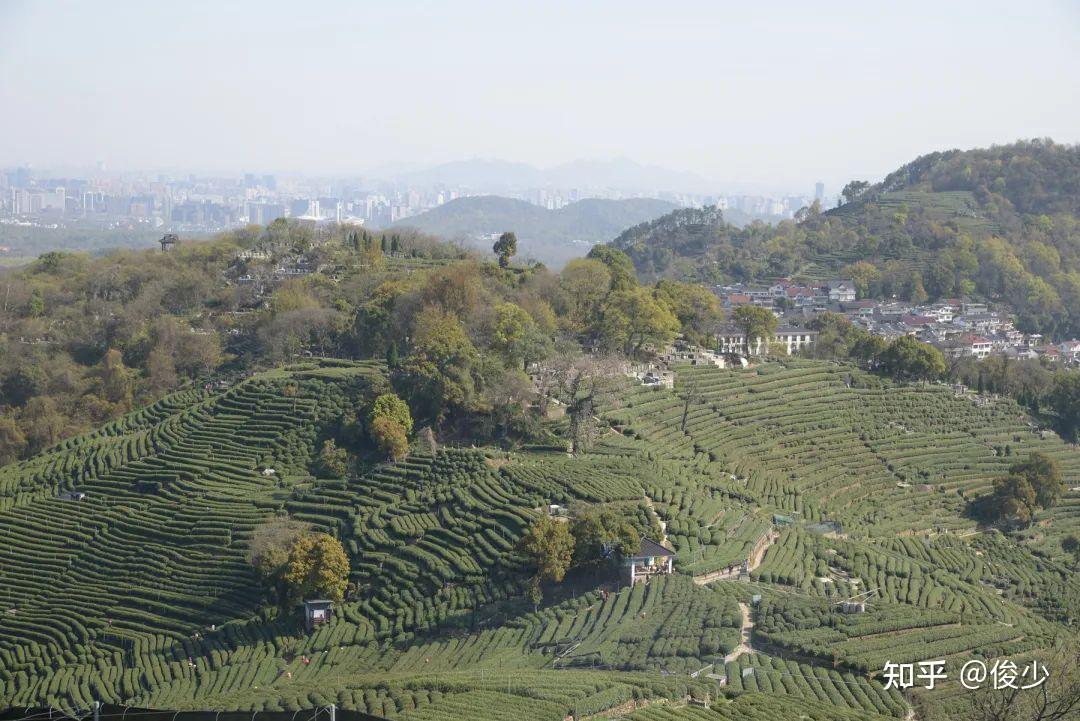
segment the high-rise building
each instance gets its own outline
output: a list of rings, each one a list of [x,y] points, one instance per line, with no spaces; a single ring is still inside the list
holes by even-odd
[[[246,214],[249,221],[247,222],[265,226],[273,222],[275,219],[285,217],[285,206],[279,203],[257,202],[247,202]]]
[[[131,197],[129,207],[129,212],[132,216],[145,218],[149,218],[153,215],[155,208],[155,198],[151,195],[136,195]]]
[[[342,203],[338,198],[328,197],[322,197],[318,198],[320,216],[325,219],[340,222],[342,217]]]
[[[824,200],[824,183],[819,181],[815,185],[815,194],[814,196],[815,200],[821,201]]]
[[[30,192],[24,189],[17,187],[12,187],[11,205],[12,213],[16,215],[29,214],[31,210]]]
[[[11,182],[14,187],[23,188],[29,187],[32,177],[32,172],[29,167],[23,166],[15,169]]]
[[[82,206],[84,214],[99,213],[103,212],[107,209],[105,197],[104,193],[100,191],[85,191],[82,196]]]
[[[320,205],[318,199],[295,199],[290,203],[289,210],[289,215],[293,217],[308,216],[319,217],[320,213]]]

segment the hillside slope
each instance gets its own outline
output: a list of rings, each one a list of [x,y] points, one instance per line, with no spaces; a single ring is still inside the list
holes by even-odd
[[[878,680],[883,660],[913,661],[939,655],[956,664],[975,654],[1018,658],[1052,643],[1080,613],[1080,585],[1061,550],[1060,538],[1080,529],[1080,496],[1074,491],[1038,520],[1035,531],[1008,540],[964,518],[965,503],[1003,473],[1013,459],[1037,450],[1056,458],[1069,487],[1080,485],[1080,451],[1027,426],[1027,417],[1009,400],[982,406],[943,387],[898,387],[855,369],[830,363],[790,360],[742,370],[681,366],[674,391],[630,385],[603,415],[611,425],[590,453],[573,458],[552,450],[416,449],[408,459],[347,478],[321,478],[309,471],[315,445],[361,411],[382,370],[377,364],[315,361],[256,376],[218,394],[188,390],[0,473],[0,705],[86,707],[93,700],[167,708],[292,710],[331,703],[395,719],[560,719],[621,708],[657,708],[710,694],[722,713],[726,692],[767,692],[811,718],[903,718],[909,703]],[[677,554],[675,576],[611,592],[579,585],[557,590],[538,610],[523,597],[530,568],[514,548],[525,527],[546,503],[610,503],[640,517],[657,513]],[[254,526],[283,513],[341,538],[350,559],[350,590],[331,623],[305,636],[295,614],[273,614],[245,560]],[[947,688],[919,718],[963,718],[965,697]],[[841,615],[835,603],[870,587],[876,592],[867,614]],[[755,558],[748,579],[716,574]]]
[[[456,199],[419,215],[396,222],[395,226],[414,227],[425,232],[448,238],[462,237],[482,250],[490,251],[491,242],[479,240],[480,236],[514,231],[519,239],[519,255],[534,258],[552,266],[560,266],[571,258],[585,255],[592,244],[605,242],[626,228],[671,211],[676,205],[666,201],[644,198],[619,200],[587,199],[572,203],[557,210],[549,210],[524,201],[496,196],[476,196]]]
[[[817,281],[841,275],[855,278],[866,297],[939,298],[975,295],[994,300],[1008,300],[1016,309],[1022,330],[1068,336],[1080,333],[1080,173],[1080,147],[1039,140],[977,150],[930,153],[899,169],[874,186],[848,186],[850,201],[835,209],[807,209],[795,222],[734,228],[718,211],[681,210],[624,232],[611,243],[629,254],[643,277],[688,277],[710,282],[756,282],[783,277]]]

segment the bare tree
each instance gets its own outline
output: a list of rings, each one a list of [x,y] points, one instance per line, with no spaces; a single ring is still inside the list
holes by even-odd
[[[687,428],[687,424],[689,412],[692,405],[697,402],[699,395],[699,390],[697,378],[692,378],[686,388],[684,395],[684,403],[681,422],[681,430],[685,435]]]
[[[546,417],[551,400],[555,399],[566,390],[568,383],[580,354],[575,354],[563,351],[555,354],[549,358],[539,363],[533,374],[538,396],[538,410],[541,417]]]
[[[614,404],[620,380],[625,380],[621,362],[616,358],[604,356],[583,356],[571,368],[565,384],[565,393],[570,421],[571,451],[576,454],[589,452],[603,424],[597,414],[604,408]]]
[[[426,426],[417,433],[420,440],[428,450],[433,457],[437,454],[438,446],[434,432],[430,426]]]
[[[1051,674],[1042,685],[1031,689],[1012,688],[998,689],[985,687],[973,693],[971,700],[972,718],[982,721],[1067,721],[1080,719],[1080,641],[1072,640],[1057,647],[1050,652],[1037,658]],[[1018,682],[1017,687],[1024,685]]]

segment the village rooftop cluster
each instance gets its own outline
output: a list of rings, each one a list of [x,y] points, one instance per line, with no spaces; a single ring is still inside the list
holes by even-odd
[[[908,335],[938,347],[946,356],[984,358],[994,353],[1015,359],[1042,359],[1055,364],[1080,364],[1080,340],[1051,341],[1039,334],[1027,334],[1016,328],[1009,308],[963,299],[945,299],[932,303],[915,303],[896,300],[858,299],[855,282],[850,279],[836,279],[821,283],[803,284],[783,278],[767,286],[726,285],[713,288],[729,313],[740,305],[755,305],[771,309],[779,320],[777,338],[791,353],[813,344],[817,334],[807,330],[811,320],[824,312],[842,313],[856,325],[888,340]],[[736,329],[720,334],[719,345],[722,353],[742,348],[744,340]]]

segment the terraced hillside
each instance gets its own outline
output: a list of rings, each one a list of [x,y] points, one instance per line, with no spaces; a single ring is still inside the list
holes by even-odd
[[[1002,399],[983,407],[943,386],[897,387],[844,365],[794,360],[783,364],[767,364],[749,374],[692,366],[681,371],[676,395],[641,389],[610,416],[627,434],[640,435],[667,453],[705,454],[738,477],[731,481],[759,503],[810,521],[838,522],[847,534],[862,537],[890,532],[935,532],[971,530],[975,524],[960,515],[968,498],[989,488],[1014,460],[1036,450],[1056,458],[1071,486],[1080,476],[1080,455],[1049,431],[1039,430],[1016,404]],[[690,393],[693,401],[683,432],[684,394]],[[1079,495],[1068,496],[1061,513],[1072,514]]]
[[[656,463],[682,462],[692,468],[672,490],[658,489],[656,509],[678,532],[670,536],[679,552],[680,568],[698,574],[716,570],[739,535],[723,529],[734,515],[741,526],[768,518],[780,532],[750,575],[766,596],[756,616],[755,639],[760,647],[874,674],[888,661],[912,661],[941,656],[957,666],[972,656],[1020,656],[1075,634],[1072,625],[1080,612],[1080,585],[1059,541],[1078,528],[1080,451],[1037,427],[1011,400],[981,401],[943,386],[895,386],[850,368],[833,364],[793,360],[744,371],[688,366],[679,371],[675,394],[641,387],[608,414],[623,436],[608,441],[612,453],[642,442]],[[1007,466],[1034,450],[1057,459],[1069,490],[1056,507],[1043,513],[1027,533],[1008,537],[981,529],[964,514],[970,500],[1006,473]],[[837,601],[871,590],[871,613],[852,616],[840,613]],[[926,714],[957,712],[939,696]],[[701,512],[705,496],[729,507]]]
[[[1073,491],[1021,538],[986,532],[964,516],[966,504],[1017,459],[1036,449],[1057,459],[1070,487],[1080,486],[1080,452],[1038,429],[1009,401],[977,402],[941,386],[898,387],[847,366],[792,360],[739,371],[682,366],[674,391],[632,386],[603,415],[611,425],[587,455],[572,457],[551,450],[415,449],[408,460],[344,478],[318,478],[309,471],[315,445],[361,411],[375,364],[313,363],[257,376],[223,393],[185,392],[0,473],[0,698],[10,704],[84,708],[93,700],[166,708],[292,710],[331,703],[394,719],[561,719],[609,712],[647,721],[743,718],[902,718],[959,718],[967,698],[946,684],[928,702],[885,689],[879,678],[883,662],[945,658],[952,669],[975,655],[1021,659],[1075,633],[1080,587],[1058,541],[1078,529],[1080,497]],[[637,515],[646,526],[660,520],[677,555],[675,576],[622,590],[567,587],[538,609],[523,597],[530,570],[514,548],[523,531],[543,505],[603,502]],[[305,635],[296,616],[272,614],[244,558],[255,526],[285,513],[341,538],[350,557],[350,590],[331,623]],[[838,602],[870,590],[867,613],[843,614]]]

